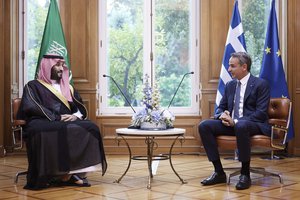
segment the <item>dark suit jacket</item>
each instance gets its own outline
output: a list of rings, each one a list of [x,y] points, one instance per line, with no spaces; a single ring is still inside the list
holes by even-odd
[[[255,77],[251,74],[246,87],[245,92],[243,110],[243,116],[238,120],[249,120],[257,123],[259,127],[263,134],[270,136],[271,132],[271,127],[268,123],[268,107],[270,99],[270,89],[267,81],[263,79]],[[216,111],[214,118],[218,119],[223,112],[227,109],[232,114],[234,103],[234,99],[237,81],[234,79],[226,84],[224,94],[220,102],[220,104]]]

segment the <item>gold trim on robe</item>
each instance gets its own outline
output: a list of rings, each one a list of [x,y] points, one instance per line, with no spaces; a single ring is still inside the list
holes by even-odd
[[[72,85],[70,85],[70,88],[73,99],[79,104],[82,105],[85,110],[86,114],[85,120],[86,118],[87,120],[88,112],[88,111],[84,104],[83,104],[75,98],[74,93],[74,89]]]
[[[69,103],[65,97],[55,89],[52,85],[47,83],[42,80],[38,79],[38,81],[48,89],[63,102],[68,109],[71,110]]]

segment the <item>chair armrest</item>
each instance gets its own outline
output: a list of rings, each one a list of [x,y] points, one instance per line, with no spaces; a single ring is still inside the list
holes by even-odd
[[[25,120],[13,120],[12,125],[12,126],[16,127],[17,126],[23,126],[27,123],[26,122]]]
[[[285,149],[286,145],[286,143],[287,133],[288,129],[278,126],[273,125],[272,127],[271,134],[271,146],[274,148],[282,150]]]

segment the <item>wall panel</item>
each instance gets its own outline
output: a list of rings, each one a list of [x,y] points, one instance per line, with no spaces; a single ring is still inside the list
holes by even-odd
[[[4,32],[4,23],[5,19],[4,12],[5,14],[4,4],[4,0],[0,0],[0,113],[5,113],[4,112],[4,88],[5,84],[4,79],[4,39],[5,41]],[[4,126],[4,115],[2,114],[0,116],[0,157],[3,157],[4,155],[4,135],[5,131]]]
[[[79,90],[80,94],[85,97],[85,101],[90,103],[88,104],[89,111],[89,118],[94,121],[96,120],[96,110],[97,106],[96,97],[96,85],[98,81],[98,16],[98,0],[65,0],[60,2],[62,23],[64,28],[65,35],[70,58],[71,67],[72,71],[74,84],[75,88]]]
[[[300,120],[300,109],[299,105],[300,99],[300,56],[299,58],[300,52],[300,19],[299,21],[300,15],[300,1],[295,0],[291,0],[287,1],[287,5],[288,9],[287,14],[287,22],[288,20],[287,29],[287,70],[287,77],[290,95],[293,102],[293,112],[295,133],[295,137],[289,144],[289,153],[294,153],[292,154],[300,155],[300,124],[296,122]]]
[[[122,141],[118,147],[118,141],[116,137],[115,130],[118,128],[125,128],[130,125],[131,117],[111,116],[99,116],[97,119],[97,123],[101,129],[101,133],[104,139],[104,144],[106,152],[113,154],[127,154],[128,152],[127,148]],[[197,127],[199,121],[199,117],[182,116],[178,116],[175,121],[174,126],[178,128],[185,128],[186,130],[185,139],[182,145],[178,143],[175,148],[173,152],[182,153],[189,153],[198,154],[203,151],[200,146],[200,140],[198,132]],[[140,138],[129,138],[127,142],[131,145],[133,153],[145,153],[145,144],[144,139]],[[170,138],[158,139],[157,141],[159,145],[157,150],[167,153],[168,149],[170,146],[169,144],[172,139],[170,136]]]
[[[202,91],[201,107],[202,111],[202,115],[203,119],[210,118],[208,117],[213,116],[214,110],[214,106],[216,91],[218,84],[220,72],[221,68],[225,44],[230,21],[233,4],[234,1],[230,0],[223,1],[213,0],[202,0],[201,3],[201,9],[200,14],[201,18],[200,39],[200,67]]]

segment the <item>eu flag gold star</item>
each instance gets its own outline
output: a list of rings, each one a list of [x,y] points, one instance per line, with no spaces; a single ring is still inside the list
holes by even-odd
[[[271,48],[267,47],[265,50],[266,54],[271,53]]]
[[[281,56],[281,52],[278,48],[278,51],[276,53],[278,57]]]

